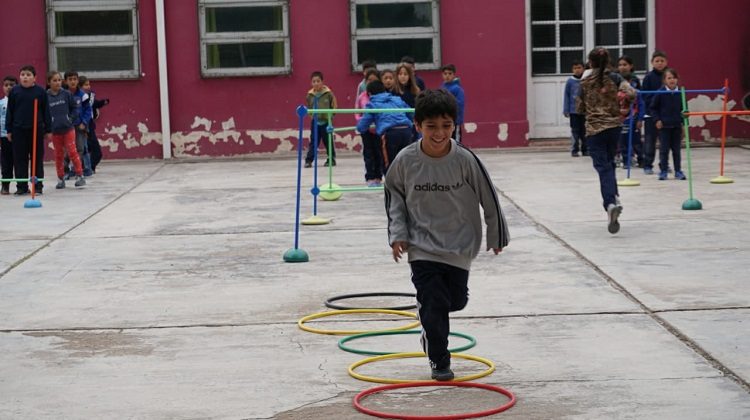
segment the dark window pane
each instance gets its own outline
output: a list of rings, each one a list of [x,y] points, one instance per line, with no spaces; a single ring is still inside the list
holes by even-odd
[[[555,36],[555,25],[532,25],[532,47],[536,48],[545,47],[556,47]]]
[[[623,18],[641,18],[646,17],[646,0],[622,0]]]
[[[560,0],[559,4],[560,12],[559,10],[560,15],[559,20],[583,20],[582,4],[582,0]]]
[[[605,24],[595,24],[595,44],[600,46],[611,45],[619,45],[618,32],[618,23],[607,23]]]
[[[75,69],[80,72],[95,71],[125,71],[134,69],[134,61],[133,46],[114,47],[110,46],[104,47],[76,47],[71,47],[57,48],[57,65],[59,69]]]
[[[623,44],[627,45],[636,44],[647,44],[646,27],[646,22],[623,22]]]
[[[417,63],[433,63],[433,42],[430,37],[429,39],[396,39],[374,40],[361,40],[357,41],[358,57],[362,58],[364,57],[375,60],[378,63],[398,63],[403,56],[408,55],[414,58]]]
[[[560,55],[561,65],[561,72],[564,73],[572,72],[572,64],[574,60],[579,60],[585,63],[583,50],[576,51],[561,51]]]
[[[583,46],[583,25],[579,24],[568,24],[566,25],[560,25],[560,46]]]
[[[623,50],[624,54],[629,56],[633,59],[635,71],[645,71],[649,70],[648,65],[649,60],[647,54],[647,48],[625,48]]]
[[[218,44],[207,44],[207,65],[208,69],[223,68],[264,67],[284,67],[284,42],[280,41],[278,42],[252,43]]]
[[[555,20],[555,0],[531,0],[531,21],[540,21]]]
[[[55,30],[57,36],[81,36],[104,35],[133,35],[133,27],[132,12],[128,10],[114,10],[112,11],[91,11],[55,12]]]
[[[557,73],[556,64],[556,53],[553,51],[547,51],[543,52],[532,52],[532,74],[553,74]]]
[[[267,7],[233,7],[207,8],[205,13],[206,25],[206,32],[238,32],[261,31],[283,31],[283,8],[280,6],[269,6]]]
[[[420,3],[397,3],[375,4],[367,4],[357,5],[356,11],[357,17],[357,29],[383,28],[418,27],[432,27],[432,7],[430,2],[422,2]]]
[[[595,0],[595,19],[618,19],[618,0]]]

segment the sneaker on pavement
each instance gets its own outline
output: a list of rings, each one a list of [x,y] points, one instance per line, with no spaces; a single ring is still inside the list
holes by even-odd
[[[454,379],[454,372],[449,368],[451,367],[447,367],[442,369],[432,368],[431,378],[440,381],[450,381]]]
[[[66,187],[65,180],[61,178],[60,178],[55,188],[58,189],[63,189]]]
[[[4,188],[0,189],[0,195],[8,195],[10,194],[9,189],[10,188],[2,187]]]
[[[681,171],[676,171],[674,177],[678,180],[686,180],[686,178],[685,174]]]
[[[667,171],[661,171],[658,177],[659,180],[666,180],[668,178],[668,174]]]
[[[643,172],[647,175],[653,175],[654,173],[653,169],[651,168],[644,168]]]
[[[19,196],[30,194],[28,190],[23,190],[17,189],[14,194],[14,195]]]
[[[614,234],[618,232],[620,228],[620,225],[618,219],[622,211],[622,206],[618,204],[612,203],[607,206],[608,220],[608,229],[609,233]]]
[[[312,164],[312,162],[306,161],[304,165],[305,168],[311,168]]]
[[[75,187],[79,187],[84,186],[86,185],[86,181],[84,177],[80,176],[77,176],[76,179],[75,183]]]

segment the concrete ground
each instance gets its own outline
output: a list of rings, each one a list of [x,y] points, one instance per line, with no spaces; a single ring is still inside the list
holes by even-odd
[[[330,225],[301,227],[300,246],[311,255],[308,264],[283,263],[282,253],[293,246],[296,161],[289,158],[167,164],[159,161],[105,162],[86,188],[57,191],[50,182],[39,209],[23,209],[24,198],[0,196],[0,419],[368,419],[351,407],[352,396],[375,385],[349,377],[346,367],[365,356],[343,352],[335,346],[339,337],[302,332],[295,323],[302,316],[326,310],[322,302],[337,294],[369,292],[412,292],[407,264],[391,261],[381,191],[347,192],[339,201],[318,203],[318,214],[334,219]],[[452,329],[475,336],[479,344],[467,353],[493,360],[498,371],[477,381],[507,387],[519,397],[515,407],[491,418],[528,419],[750,419],[750,291],[747,268],[750,260],[750,149],[727,149],[726,172],[737,182],[723,186],[708,183],[719,171],[719,148],[694,149],[695,196],[704,204],[702,211],[682,211],[681,204],[688,196],[688,183],[632,173],[642,186],[620,189],[625,210],[619,235],[608,234],[596,176],[589,158],[571,158],[565,152],[479,151],[500,192],[513,240],[500,256],[481,253],[471,271],[469,306],[453,316]],[[376,395],[364,401],[368,407],[411,414],[446,414],[487,409],[506,400],[487,391],[435,388]],[[429,373],[424,359],[404,359],[361,366],[359,373],[407,379],[426,379]],[[369,315],[312,320],[311,325],[326,328],[392,328],[406,321],[389,316]],[[351,342],[353,347],[397,351],[419,351],[416,335],[399,335]],[[346,186],[363,184],[361,157],[340,155],[333,182]],[[302,218],[311,215],[311,170],[304,170]],[[465,375],[482,370],[476,362],[455,360],[456,374]],[[403,297],[368,300],[377,307],[405,303]]]

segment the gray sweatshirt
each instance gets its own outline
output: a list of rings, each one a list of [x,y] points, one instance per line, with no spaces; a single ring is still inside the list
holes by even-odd
[[[408,243],[408,262],[420,260],[437,261],[467,270],[478,253],[482,240],[482,225],[479,206],[483,209],[487,231],[486,235],[487,249],[506,247],[510,238],[508,228],[493,184],[484,166],[473,152],[451,140],[451,149],[448,155],[441,158],[432,158],[421,151],[421,140],[403,149],[389,167],[385,180],[385,203],[388,220],[389,245],[401,240]]]
[[[60,89],[56,95],[51,90],[47,90],[47,94],[51,118],[51,131],[57,134],[64,133],[73,129],[73,122],[78,117],[79,109],[73,96],[70,92],[64,89]]]

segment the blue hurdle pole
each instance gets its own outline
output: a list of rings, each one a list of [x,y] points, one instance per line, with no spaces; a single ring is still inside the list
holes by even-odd
[[[287,250],[282,257],[285,262],[305,262],[309,261],[309,257],[306,251],[299,248],[299,235],[300,213],[301,185],[302,160],[303,140],[304,118],[307,112],[307,110],[305,106],[299,106],[296,111],[299,121],[298,153],[297,172],[296,201],[295,231],[294,244],[294,248]]]

